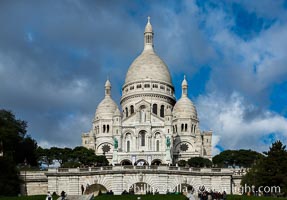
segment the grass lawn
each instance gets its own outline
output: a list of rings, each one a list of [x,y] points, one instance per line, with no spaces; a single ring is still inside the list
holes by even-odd
[[[32,196],[21,196],[17,197],[19,196],[11,197],[0,197],[0,200],[45,200],[47,195],[34,195]],[[58,196],[53,196],[53,200],[57,200]]]
[[[253,196],[237,195],[227,195],[227,200],[287,200],[287,198],[279,197],[281,198],[271,197],[263,197]]]

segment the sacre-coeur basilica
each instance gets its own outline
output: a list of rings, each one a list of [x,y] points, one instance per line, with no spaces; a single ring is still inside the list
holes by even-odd
[[[97,107],[96,111],[92,124],[92,128],[89,132],[82,134],[82,145],[86,147],[94,150],[96,155],[105,155],[112,165],[148,165],[175,164],[182,160],[187,160],[192,157],[202,157],[211,159],[212,141],[212,131],[200,131],[199,121],[196,108],[189,97],[188,90],[188,82],[184,76],[181,84],[182,92],[180,99],[176,100],[174,93],[175,91],[169,69],[162,59],[155,52],[153,40],[154,34],[149,17],[144,32],[144,47],[142,52],[131,64],[126,74],[124,85],[122,87],[122,94],[120,102],[121,108],[116,104],[111,95],[112,84],[108,79],[103,88],[105,91],[105,95]]]

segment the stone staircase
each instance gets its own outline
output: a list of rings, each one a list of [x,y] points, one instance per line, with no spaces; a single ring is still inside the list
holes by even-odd
[[[94,194],[90,194],[88,195],[67,195],[65,198],[65,200],[92,200],[94,198]],[[63,198],[61,197],[60,197],[56,200],[60,200]]]

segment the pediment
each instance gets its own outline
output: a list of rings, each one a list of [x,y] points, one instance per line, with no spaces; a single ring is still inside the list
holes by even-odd
[[[162,123],[160,124],[164,123],[164,119],[159,117],[156,115],[152,113],[151,114],[151,122],[152,124],[157,123]]]
[[[134,125],[137,120],[137,118],[136,113],[134,113],[131,115],[127,118],[126,118],[122,121],[122,125],[126,126],[127,125]]]
[[[144,99],[143,99],[139,101],[135,104],[136,106],[136,108],[138,108],[143,105],[147,107],[150,107],[151,105],[149,102]]]

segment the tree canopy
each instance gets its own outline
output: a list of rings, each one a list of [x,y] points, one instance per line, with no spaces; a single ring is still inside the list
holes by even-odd
[[[278,186],[281,188],[281,192],[287,193],[287,154],[286,147],[281,141],[277,141],[272,144],[268,152],[264,152],[265,156],[260,158],[256,163],[247,173],[243,178],[241,184],[244,185],[255,186],[255,188],[262,186]]]
[[[197,168],[202,167],[212,167],[212,163],[209,159],[201,157],[193,157],[191,158],[186,162],[190,165],[188,166],[195,167],[199,167]]]
[[[99,166],[99,165],[103,166],[108,165],[108,161],[105,156],[96,156],[94,150],[88,149],[84,147],[80,146],[78,146],[73,149],[69,148],[64,148],[52,147],[49,149],[42,149],[40,146],[37,150],[39,157],[39,161],[44,164],[49,165],[53,164],[53,161],[58,161],[61,167],[70,167],[89,166],[93,166],[91,165]]]
[[[18,172],[17,165],[26,165],[36,166],[38,165],[36,151],[37,145],[36,141],[26,134],[27,122],[17,119],[13,113],[4,109],[0,109],[0,150],[3,155],[0,159],[0,171],[3,173],[0,173],[0,195],[17,195],[19,192],[19,185],[20,181],[18,176]]]
[[[213,157],[212,161],[213,161],[214,166],[219,167],[237,166],[247,168],[251,167],[256,161],[257,160],[263,157],[263,155],[262,154],[255,151],[242,149],[240,150],[226,150],[217,155]]]

